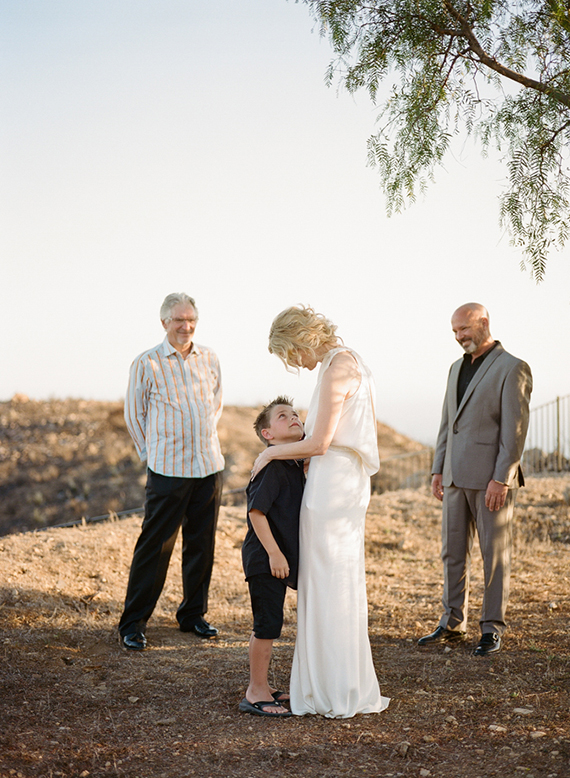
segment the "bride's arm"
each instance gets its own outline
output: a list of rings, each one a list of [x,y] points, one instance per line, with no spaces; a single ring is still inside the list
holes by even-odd
[[[345,399],[353,394],[359,386],[361,378],[358,365],[349,352],[341,352],[334,356],[322,379],[319,398],[319,404],[312,436],[295,443],[273,445],[264,450],[255,461],[252,473],[252,478],[273,459],[303,459],[323,455],[329,448],[340,417]]]

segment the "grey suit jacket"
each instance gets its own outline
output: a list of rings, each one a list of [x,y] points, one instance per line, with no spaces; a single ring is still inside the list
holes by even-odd
[[[462,488],[485,490],[492,479],[514,488],[524,484],[520,463],[529,422],[529,404],[532,387],[532,375],[528,365],[505,351],[499,342],[492,352],[486,357],[469,384],[459,407],[457,405],[457,385],[462,359],[454,363],[450,370],[432,471],[442,475],[443,486],[456,486]]]

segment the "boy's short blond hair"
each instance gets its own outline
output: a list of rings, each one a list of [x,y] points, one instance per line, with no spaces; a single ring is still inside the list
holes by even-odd
[[[293,407],[293,400],[285,396],[279,396],[263,408],[261,412],[258,415],[253,426],[258,437],[265,445],[269,445],[269,441],[263,437],[262,430],[269,428],[271,421],[271,412],[276,406],[285,405]]]

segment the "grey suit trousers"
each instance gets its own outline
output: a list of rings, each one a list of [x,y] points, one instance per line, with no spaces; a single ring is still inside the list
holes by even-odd
[[[444,487],[442,527],[442,558],[444,570],[443,614],[439,626],[452,630],[466,631],[467,623],[471,553],[475,531],[477,530],[484,568],[484,592],[480,623],[482,633],[491,632],[503,633],[506,627],[505,617],[509,593],[512,540],[512,520],[517,489],[509,489],[504,507],[498,511],[489,511],[485,505],[485,491],[448,486]]]

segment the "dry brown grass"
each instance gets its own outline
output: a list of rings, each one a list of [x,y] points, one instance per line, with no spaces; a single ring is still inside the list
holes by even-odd
[[[150,648],[142,654],[122,654],[116,642],[116,629],[140,518],[0,538],[0,601],[1,693],[0,776],[62,778],[118,776],[133,778],[233,776],[419,776],[469,778],[492,775],[562,777],[570,775],[569,681],[570,677],[570,562],[568,493],[570,478],[534,479],[519,495],[509,631],[503,652],[487,660],[474,659],[467,648],[419,650],[414,641],[437,624],[441,591],[439,552],[439,506],[426,491],[400,491],[373,497],[368,517],[367,560],[371,644],[383,694],[393,698],[388,711],[347,721],[308,717],[276,721],[239,714],[238,706],[247,682],[247,642],[252,618],[238,554],[245,529],[243,507],[225,507],[220,518],[209,618],[221,631],[219,640],[205,642],[177,631],[173,613],[181,596],[177,547],[165,589],[147,632]],[[285,633],[276,648],[273,666],[274,682],[286,688],[294,641],[294,595],[289,595]],[[481,570],[478,558],[473,566],[471,646],[477,639],[476,618],[481,596]]]

